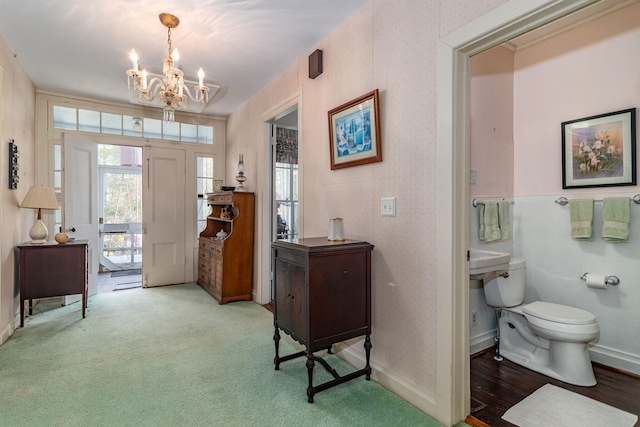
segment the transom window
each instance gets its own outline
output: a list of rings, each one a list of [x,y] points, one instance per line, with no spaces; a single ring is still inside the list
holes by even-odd
[[[150,138],[212,145],[214,141],[214,130],[213,126],[198,125],[178,122],[163,122],[162,120],[143,117],[118,114],[53,105],[53,125],[55,129],[70,130],[76,130],[85,132],[146,138]]]

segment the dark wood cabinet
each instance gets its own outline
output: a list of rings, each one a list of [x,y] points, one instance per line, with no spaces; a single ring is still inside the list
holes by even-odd
[[[32,300],[35,299],[78,294],[82,294],[82,315],[84,319],[87,303],[87,280],[88,268],[87,259],[88,241],[76,241],[59,244],[55,241],[41,244],[34,244],[28,243],[17,246],[18,272],[18,278],[20,289],[20,326],[24,327],[24,301],[29,299],[29,309],[31,315]]]
[[[371,370],[369,362],[371,346],[371,253],[374,247],[370,243],[352,240],[337,242],[328,241],[326,237],[280,240],[272,243],[274,284],[275,370],[279,369],[279,363],[306,355],[309,384],[307,390],[308,401],[313,402],[313,394],[362,375],[370,379]],[[333,344],[365,335],[366,367],[345,376],[340,376],[325,361],[313,353],[326,349],[330,351]],[[280,357],[279,352],[280,329],[305,346],[305,351]],[[324,384],[313,386],[313,370],[316,361],[331,373],[334,379]]]
[[[254,216],[254,193],[246,192],[223,192],[208,195],[208,202],[211,207],[211,212],[207,219],[206,228],[200,233],[199,242],[198,265],[198,277],[197,282],[221,304],[239,300],[252,301],[253,270]],[[217,234],[222,231],[227,234],[224,238],[218,238]]]

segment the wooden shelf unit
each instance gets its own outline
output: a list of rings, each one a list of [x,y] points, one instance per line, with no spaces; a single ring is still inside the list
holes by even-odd
[[[243,300],[252,301],[253,271],[254,217],[255,194],[248,192],[223,192],[208,195],[208,202],[211,208],[211,212],[207,219],[206,227],[200,234],[199,242],[198,273],[197,283],[213,296],[221,305],[233,301]],[[233,214],[231,219],[221,218],[222,211],[227,206]],[[227,237],[222,240],[215,237],[222,230],[227,233]]]

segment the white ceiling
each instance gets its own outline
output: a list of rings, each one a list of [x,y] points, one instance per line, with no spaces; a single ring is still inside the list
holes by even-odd
[[[185,79],[197,81],[197,69],[202,66],[206,74],[204,83],[219,85],[220,89],[204,110],[204,114],[228,115],[302,57],[308,55],[318,43],[369,0],[108,0],[98,1],[76,0],[3,0],[0,15],[0,31],[16,55],[18,60],[37,88],[46,90],[127,103],[129,98],[125,71],[132,66],[128,54],[134,47],[140,58],[140,66],[152,72],[161,72],[162,61],[167,55],[167,29],[159,22],[159,13],[170,13],[180,18],[180,25],[171,31],[173,47],[180,50],[180,68],[185,72]]]

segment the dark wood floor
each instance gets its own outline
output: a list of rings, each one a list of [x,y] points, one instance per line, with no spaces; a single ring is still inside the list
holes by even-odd
[[[594,371],[598,384],[593,387],[582,387],[570,385],[522,367],[505,359],[501,362],[494,361],[492,350],[472,357],[470,372],[472,417],[483,422],[474,424],[478,426],[487,425],[493,427],[514,426],[501,418],[506,411],[539,388],[548,383],[555,385],[640,416],[640,376],[631,375],[594,363]],[[472,425],[474,420],[466,421]],[[640,421],[635,425],[640,426]]]

